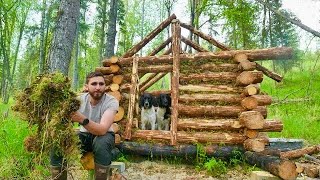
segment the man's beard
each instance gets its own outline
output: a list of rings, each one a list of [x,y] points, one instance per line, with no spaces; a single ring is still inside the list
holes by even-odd
[[[100,91],[95,91],[97,92],[89,92],[90,96],[94,99],[96,100],[100,100],[102,97],[104,93]]]

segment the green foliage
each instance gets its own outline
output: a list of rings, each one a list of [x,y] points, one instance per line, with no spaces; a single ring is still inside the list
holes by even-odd
[[[35,153],[34,162],[38,165],[43,163],[44,156],[48,156],[52,149],[55,148],[64,155],[66,159],[71,160],[77,159],[79,154],[78,149],[78,138],[74,131],[70,116],[71,113],[78,110],[80,106],[80,101],[76,99],[75,93],[71,92],[69,79],[60,73],[53,74],[49,74],[38,76],[33,82],[30,87],[27,88],[16,96],[16,102],[12,109],[18,112],[22,119],[28,122],[30,129],[30,134],[24,141],[24,145],[27,150]]]
[[[320,140],[319,134],[320,124],[320,117],[318,112],[320,111],[320,96],[319,91],[320,87],[319,64],[319,51],[316,55],[306,54],[305,58],[300,61],[304,62],[298,67],[293,68],[290,72],[287,72],[282,83],[276,84],[271,80],[267,78],[262,83],[262,89],[271,96],[273,97],[274,103],[268,107],[268,116],[273,119],[280,119],[284,124],[283,132],[270,133],[271,137],[300,138],[304,139],[311,144],[319,144]]]
[[[222,160],[211,157],[213,158],[210,159],[206,162],[205,162],[204,166],[208,173],[214,176],[218,176],[219,175],[224,174],[228,171],[227,170],[226,162],[222,161]]]

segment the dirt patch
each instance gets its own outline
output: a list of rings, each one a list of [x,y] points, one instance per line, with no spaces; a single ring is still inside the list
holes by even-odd
[[[241,180],[249,178],[249,175],[246,175],[241,168],[237,169],[230,169],[226,174],[219,177],[212,177],[204,171],[200,171],[196,170],[194,166],[190,165],[179,164],[177,165],[159,161],[155,162],[147,161],[143,161],[138,163],[126,163],[126,170],[123,174],[125,178],[129,179],[140,180],[140,179],[147,180],[166,180],[170,179],[181,180],[189,180],[202,179],[207,180],[228,179]]]

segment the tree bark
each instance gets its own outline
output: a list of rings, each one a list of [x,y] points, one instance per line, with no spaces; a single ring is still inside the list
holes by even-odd
[[[243,88],[239,87],[228,86],[222,85],[213,85],[203,84],[199,84],[197,85],[180,85],[179,87],[180,91],[187,92],[210,92],[223,93],[240,94],[243,90]]]
[[[240,106],[193,106],[188,106],[179,104],[178,108],[179,114],[180,115],[182,115],[190,117],[238,117],[238,114],[246,110]],[[258,107],[256,110],[260,112],[262,113],[260,114],[266,115],[266,112],[265,107]]]
[[[106,42],[105,57],[109,58],[110,57],[114,55],[115,40],[116,34],[116,25],[118,6],[118,1],[116,0],[111,0],[110,2],[110,6],[108,22],[107,37]]]
[[[236,144],[241,144],[245,141],[245,136],[241,134],[237,133],[226,133],[198,132],[190,132],[178,131],[177,134],[177,142],[186,143],[215,143]],[[132,139],[135,140],[139,139],[146,140],[150,140],[158,142],[163,142],[170,141],[171,139],[171,133],[170,131],[148,130],[139,130],[132,132]]]
[[[198,153],[196,145],[188,144],[181,144],[174,146],[163,144],[158,143],[154,143],[132,142],[122,142],[121,144],[117,145],[121,152],[128,154],[136,155],[151,156],[163,156],[167,157],[171,156],[186,157],[195,157]],[[213,145],[208,145],[204,146],[204,150],[205,150],[207,156],[211,156],[221,158],[226,158],[231,157],[234,151],[244,152],[244,150],[242,146],[234,145],[223,145],[211,144]]]
[[[245,153],[245,157],[249,164],[254,165],[273,174],[282,178],[282,179],[289,180],[293,180],[297,178],[296,166],[294,162],[279,159],[278,157],[265,155],[248,151],[246,152]]]
[[[284,152],[282,152],[280,154],[280,158],[282,159],[289,158],[287,159],[292,159],[301,157],[306,154],[312,154],[320,152],[320,145],[316,146],[307,147],[302,149],[293,150]]]
[[[226,131],[234,131],[238,130],[243,127],[238,123],[240,122],[235,119],[194,119],[190,118],[182,119],[180,118],[178,122],[178,130],[186,130],[190,129],[202,131],[202,130],[211,131],[217,130]]]
[[[210,81],[217,81],[221,82],[230,81],[235,81],[239,73],[229,72],[218,72],[214,73],[206,73],[188,74],[181,74],[180,81],[180,82],[187,83],[191,81],[203,82]]]
[[[80,14],[80,0],[61,0],[61,2],[58,13],[58,19],[54,34],[53,41],[51,47],[49,58],[50,64],[50,72],[59,71],[65,75],[68,75],[69,66],[71,58],[72,50],[76,34],[76,29],[78,22]]]
[[[188,39],[182,36],[181,39],[181,41],[185,43],[187,45],[191,47],[197,51],[200,52],[206,52],[209,50],[207,50],[199,45],[200,44],[197,44],[191,40]]]

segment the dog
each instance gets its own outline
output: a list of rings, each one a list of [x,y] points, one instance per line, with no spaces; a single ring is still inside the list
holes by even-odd
[[[156,104],[156,98],[152,96],[152,95],[148,93],[144,93],[141,97],[140,95],[139,107],[141,108],[141,129],[144,130],[155,130],[156,128],[156,112],[155,108]],[[146,128],[147,127],[149,128]]]
[[[170,111],[171,103],[171,98],[169,94],[167,94],[161,93],[157,98],[157,102],[158,106],[156,114],[157,120],[158,130],[164,130],[168,131],[169,129],[170,120],[171,110]]]

